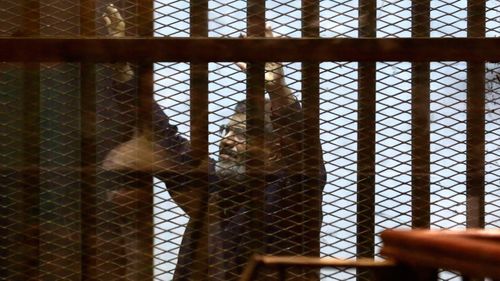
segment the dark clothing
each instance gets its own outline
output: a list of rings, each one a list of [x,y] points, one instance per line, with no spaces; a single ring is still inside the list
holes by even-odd
[[[303,185],[304,179],[280,173],[268,177],[264,193],[265,199],[263,206],[264,210],[261,227],[261,232],[256,233],[252,226],[252,218],[250,204],[251,198],[234,203],[233,210],[221,212],[219,239],[222,240],[221,247],[223,254],[222,262],[223,266],[213,268],[212,274],[221,277],[213,280],[237,280],[250,256],[248,254],[252,243],[262,243],[261,253],[273,255],[302,255],[315,256],[308,252],[307,246],[311,246],[311,242],[317,242],[319,251],[319,232],[321,225],[321,206],[317,205],[318,212],[316,217],[309,217],[310,213],[307,210],[313,201],[320,204],[320,198],[312,198],[313,194],[321,194],[322,186],[316,185],[317,192],[310,192],[310,186]],[[219,196],[218,200],[228,200]],[[216,192],[211,199],[217,198]],[[317,227],[310,227],[313,223]]]
[[[261,251],[267,254],[280,255],[298,255],[319,256],[319,239],[321,224],[321,197],[325,179],[324,167],[321,163],[316,177],[309,177],[297,170],[297,162],[303,150],[303,136],[297,126],[300,126],[301,114],[300,105],[297,103],[272,118],[288,125],[284,127],[275,122],[279,135],[280,146],[284,147],[278,167],[266,175],[263,206],[264,211],[260,232],[255,232],[255,220],[251,211],[251,181],[233,181],[221,180],[211,173],[208,177],[208,193],[202,187],[198,189],[190,185],[192,179],[185,175],[162,176],[173,199],[190,216],[183,238],[178,257],[174,280],[237,280],[252,251],[252,245],[261,244]],[[165,115],[163,124],[170,126]],[[294,126],[289,126],[290,122],[295,122]],[[209,251],[207,255],[200,251]]]
[[[315,176],[305,176],[303,165],[305,146],[301,124],[302,116],[301,105],[297,102],[289,107],[275,111],[272,116],[273,132],[280,160],[265,174],[264,191],[263,214],[259,232],[255,231],[256,226],[251,207],[255,200],[251,195],[252,182],[243,180],[234,182],[217,178],[212,161],[206,176],[198,174],[193,177],[189,142],[182,138],[158,105],[154,102],[153,115],[153,142],[161,148],[171,159],[172,164],[180,168],[173,171],[157,172],[156,176],[165,182],[168,191],[175,202],[189,217],[179,251],[174,280],[180,281],[189,280],[237,280],[255,245],[260,243],[262,252],[275,255],[300,255],[319,256],[319,235],[321,224],[321,195],[325,180],[324,166],[319,167],[318,172]],[[130,92],[131,85],[114,83],[113,88],[114,94],[106,98],[109,105],[104,122],[111,122],[104,128],[113,128],[108,132],[117,132],[113,139],[108,135],[107,140],[114,142],[114,146],[128,141],[133,137],[138,125],[136,111],[135,92]],[[199,175],[206,178],[200,182],[195,181]],[[122,176],[126,180],[130,185],[130,177]],[[321,154],[317,156],[322,164]]]
[[[151,237],[144,237],[144,233],[152,233],[151,226],[153,214],[145,214],[144,210],[150,207],[151,197],[148,193],[151,189],[150,174],[139,171],[124,169],[116,170],[105,167],[104,162],[118,148],[131,141],[137,134],[141,124],[138,118],[136,80],[132,79],[126,83],[111,82],[107,80],[100,80],[97,93],[96,110],[96,143],[97,149],[96,160],[98,164],[96,175],[96,241],[95,252],[96,266],[99,278],[104,280],[145,280],[151,265]],[[188,154],[188,142],[179,135],[176,127],[171,125],[168,119],[158,105],[153,103],[153,128],[152,137],[158,150],[159,146],[172,155],[178,163],[189,163]],[[101,69],[103,77],[110,77],[114,73]]]

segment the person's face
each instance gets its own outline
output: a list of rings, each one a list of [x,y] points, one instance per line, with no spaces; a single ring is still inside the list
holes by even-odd
[[[229,118],[229,123],[224,127],[222,139],[220,143],[219,160],[216,166],[217,174],[221,177],[241,176],[245,174],[245,169],[246,153],[249,149],[247,141],[246,126],[246,113],[237,113]],[[272,146],[273,140],[270,132],[272,132],[272,127],[270,118],[271,102],[266,102],[266,121],[266,134],[264,147],[257,148],[261,152],[266,164],[271,163],[273,158],[270,150]]]
[[[232,116],[228,124],[224,127],[223,136],[220,144],[219,157],[219,161],[217,165],[217,172],[219,176],[226,177],[240,175],[244,174],[245,170],[245,153],[247,149],[246,136],[246,118],[245,114],[240,113]]]
[[[236,114],[230,118],[229,122],[224,129],[223,136],[220,145],[220,158],[224,160],[237,161],[243,160],[241,158],[246,151],[246,118],[244,114]]]

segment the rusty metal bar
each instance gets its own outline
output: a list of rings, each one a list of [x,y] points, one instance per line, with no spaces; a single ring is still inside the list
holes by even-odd
[[[23,216],[22,224],[23,223],[19,250],[20,252],[19,267],[15,269],[20,274],[22,280],[38,280],[39,276],[40,254],[40,234],[39,227],[40,205],[40,174],[39,170],[40,160],[40,64],[35,62],[27,62],[23,64],[22,79],[23,109],[23,149],[22,153],[23,157],[22,186],[22,207],[21,212]],[[35,36],[40,34],[40,5],[39,1],[31,0],[25,0],[23,3],[23,16],[22,34],[28,36]]]
[[[191,139],[191,156],[197,172],[192,175],[192,184],[197,192],[196,196],[200,196],[201,207],[202,211],[196,213],[201,217],[194,218],[196,231],[200,231],[196,240],[198,244],[194,247],[195,251],[189,254],[199,263],[193,264],[192,274],[194,279],[201,280],[209,280],[209,265],[208,260],[209,256],[208,249],[209,241],[208,230],[213,219],[211,215],[217,212],[208,205],[209,196],[208,191],[209,184],[208,179],[208,145],[208,63],[192,63],[190,66],[190,117]],[[208,37],[208,0],[192,0],[190,3],[190,37]]]
[[[302,107],[303,105],[302,135],[300,147],[303,159],[301,159],[303,170],[302,178],[298,178],[300,182],[301,191],[295,204],[303,210],[296,208],[300,215],[301,230],[300,235],[302,239],[302,249],[301,253],[303,256],[320,257],[320,244],[322,209],[321,204],[322,192],[320,178],[320,165],[323,165],[322,161],[320,137],[320,106],[320,87],[319,83],[320,77],[320,70],[318,62],[302,62]],[[319,37],[319,24],[320,20],[319,13],[319,1],[315,0],[302,0],[302,37],[311,38]],[[318,269],[290,268],[291,273],[304,274],[304,278],[308,280],[320,280],[320,273]],[[295,155],[293,152],[288,155]]]
[[[375,211],[375,150],[376,136],[375,125],[376,103],[376,66],[375,62],[360,62],[358,68],[358,133],[357,166],[357,229],[356,233],[357,245],[357,257],[365,257],[372,258],[374,254],[375,219],[374,215]],[[359,37],[364,38],[372,38],[376,37],[376,0],[361,0],[359,7]],[[367,270],[359,269],[357,273],[357,280],[366,280],[370,274]]]
[[[466,165],[467,177],[466,183],[467,205],[467,214],[466,223],[469,228],[484,228],[485,188],[485,78],[485,64],[480,62],[474,62],[468,61],[467,66],[467,147]],[[485,37],[485,18],[486,9],[485,0],[468,0],[468,37]]]
[[[302,129],[303,127],[303,140],[301,146],[304,156],[303,163],[305,180],[301,192],[302,197],[299,205],[303,207],[303,212],[301,222],[303,222],[301,234],[304,240],[303,245],[302,255],[316,257],[320,257],[320,251],[321,207],[321,194],[319,178],[320,178],[320,167],[322,160],[321,152],[319,120],[320,113],[319,64],[316,62],[302,62],[302,79],[303,109],[304,115]],[[302,37],[306,37],[310,38],[319,37],[319,1],[315,0],[302,0]],[[309,280],[316,280],[320,276],[315,272],[308,272],[308,274],[313,274],[316,276],[309,276]]]
[[[376,81],[376,66],[374,62],[361,62],[359,65],[358,86],[359,90],[358,105],[358,148],[357,152],[358,162],[358,188],[357,211],[357,257],[374,257],[374,227],[375,221],[374,216],[375,204],[375,113],[376,93],[375,95]],[[360,2],[360,8],[359,37],[366,38],[372,38],[376,36],[376,1],[372,0],[364,0]],[[367,271],[360,271],[358,274],[358,280],[365,280]]]
[[[151,61],[144,62],[140,62],[138,68],[138,86],[139,106],[138,119],[140,129],[144,132],[152,133],[153,115],[152,116],[153,100],[153,65]],[[137,28],[138,36],[153,36],[153,0],[142,0],[137,2]],[[129,58],[125,61],[131,61]],[[129,49],[129,51],[133,49]]]
[[[135,218],[135,222],[137,226],[138,236],[133,239],[137,239],[138,247],[140,252],[136,254],[138,259],[136,268],[126,270],[139,271],[134,275],[138,275],[137,280],[153,280],[153,247],[154,243],[153,216],[153,181],[152,170],[148,170],[137,174],[141,191],[137,192],[136,198],[133,199],[137,201],[137,213]],[[149,135],[153,133],[152,131],[153,119],[152,115],[153,103],[153,66],[150,64],[138,64],[138,83],[139,111],[138,122],[143,134]],[[148,163],[153,163],[153,158],[151,154],[151,158],[147,159]]]
[[[430,228],[430,67],[429,62],[413,62],[412,67],[412,160],[412,228]],[[430,36],[430,0],[414,0],[412,7],[412,38],[425,38]]]
[[[427,61],[457,61],[467,59],[472,62],[500,61],[500,38],[248,38],[244,39],[232,38],[122,38],[10,38],[0,37],[0,61],[11,62],[23,62],[59,61],[70,62],[78,61],[97,62],[128,61],[155,62],[175,62],[256,61],[260,62],[271,61],[410,61],[416,62]]]
[[[83,280],[96,280],[96,268],[97,264],[96,259],[97,250],[96,239],[96,224],[97,226],[96,211],[97,194],[96,187],[96,170],[97,166],[96,149],[96,69],[95,64],[84,62],[80,65],[81,78],[80,82],[81,96],[80,100],[81,144],[80,158],[81,164],[81,237],[82,242],[81,263],[81,272]],[[95,36],[96,25],[95,22],[95,0],[80,0],[80,28],[82,36]]]
[[[23,195],[22,202],[23,207],[21,212],[24,214],[22,239],[24,246],[20,251],[22,256],[24,268],[20,271],[29,280],[37,275],[39,262],[39,214],[40,192],[40,172],[39,168],[40,152],[40,95],[39,87],[40,83],[40,65],[37,63],[25,63],[22,76],[23,83],[24,111],[23,144],[22,191]]]
[[[248,183],[249,188],[247,191],[245,204],[246,202],[249,208],[248,217],[251,229],[246,237],[250,238],[248,250],[246,254],[248,258],[255,253],[261,253],[264,249],[264,245],[262,237],[264,229],[264,201],[266,184],[265,177],[262,172],[265,168],[265,160],[262,153],[265,142],[265,137],[264,128],[265,124],[264,111],[265,104],[264,71],[264,62],[249,61],[247,72],[247,97],[246,101],[247,117],[246,121],[248,142],[247,147],[246,172],[250,179]],[[249,0],[247,3],[247,29],[248,37],[265,37],[265,0]],[[255,48],[253,52],[262,52],[262,50]]]
[[[136,280],[154,280],[153,266],[154,262],[153,259],[154,255],[153,250],[154,241],[153,200],[153,180],[152,171],[148,170],[138,176],[143,194],[137,194],[137,201],[138,207],[136,220],[138,235],[136,238],[139,252],[137,255],[137,262],[131,270],[135,272]],[[137,73],[138,79],[137,84],[138,106],[138,129],[150,139],[153,139],[153,114],[154,92],[154,70],[152,61],[138,62]],[[142,37],[153,36],[154,29],[153,22],[154,0],[134,0],[137,10],[136,18],[137,28],[137,35]],[[152,157],[146,161],[153,163]]]

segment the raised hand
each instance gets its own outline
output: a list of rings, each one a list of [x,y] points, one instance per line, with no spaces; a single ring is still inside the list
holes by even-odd
[[[102,17],[106,25],[108,31],[108,35],[112,36],[113,37],[124,37],[125,35],[125,22],[123,18],[117,8],[112,4],[108,4]]]
[[[265,87],[271,98],[271,101],[273,105],[273,108],[277,108],[288,105],[296,101],[291,91],[287,86],[285,82],[283,68],[281,63],[277,62],[267,62],[265,65]],[[268,38],[275,38],[271,25],[266,25],[265,36]],[[247,68],[247,64],[243,62],[237,62],[236,64],[242,71],[246,72]]]
[[[102,16],[108,31],[108,35],[112,37],[124,37],[126,25],[124,20],[118,9],[112,4],[108,4],[106,7],[105,12]],[[118,63],[113,66],[116,72],[115,79],[120,82],[124,83],[132,79],[134,73],[129,64],[127,63]]]

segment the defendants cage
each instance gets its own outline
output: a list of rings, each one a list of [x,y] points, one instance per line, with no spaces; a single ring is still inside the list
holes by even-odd
[[[91,0],[5,0],[0,2],[1,181],[0,276],[5,280],[237,280],[251,254],[292,255],[346,259],[365,258],[380,260],[380,232],[392,228],[455,229],[476,228],[494,229],[500,227],[500,117],[499,25],[500,2],[491,0],[425,0],[249,1]],[[285,275],[264,269],[259,278],[301,280],[369,280],[369,271],[355,267],[320,269],[290,268]],[[439,273],[440,280],[457,280],[457,274],[445,271]],[[238,161],[238,169],[224,163],[228,160]]]

